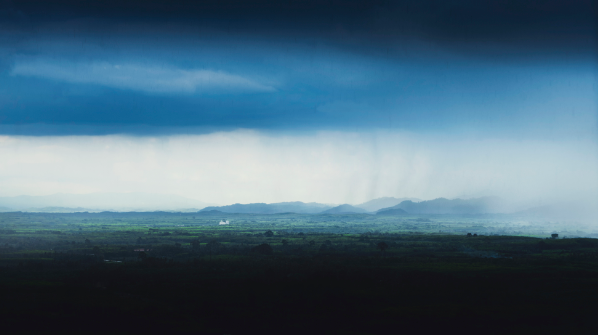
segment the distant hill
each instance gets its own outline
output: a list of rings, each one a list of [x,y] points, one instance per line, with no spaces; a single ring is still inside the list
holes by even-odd
[[[376,215],[404,215],[408,214],[406,211],[400,208],[390,208],[392,209],[387,209],[381,210],[376,213]]]
[[[0,197],[0,207],[5,207],[17,211],[43,211],[42,209],[46,208],[50,211],[57,211],[57,208],[64,208],[59,211],[71,211],[80,208],[84,211],[134,211],[179,210],[183,209],[186,211],[191,208],[196,211],[209,205],[199,201],[175,195],[143,193],[139,192],[133,193],[101,193],[79,194],[66,194],[62,193],[45,196],[30,196]]]
[[[321,214],[348,214],[361,213],[365,213],[368,212],[364,209],[360,208],[347,204],[344,204],[339,206],[331,208],[321,212]]]
[[[365,211],[373,212],[377,211],[381,209],[395,206],[401,203],[401,202],[409,200],[417,202],[422,200],[415,198],[403,198],[385,197],[374,199],[369,201],[355,206],[367,210]]]
[[[236,204],[225,206],[212,206],[204,208],[199,212],[203,212],[215,210],[227,213],[243,213],[264,214],[287,213],[291,212],[296,213],[318,213],[331,208],[331,206],[314,202],[310,203],[296,202],[284,202],[280,203],[273,203],[269,204],[263,203],[241,204]]]
[[[379,210],[378,212],[385,212],[392,209],[401,209],[410,214],[470,214],[493,213],[503,212],[503,203],[499,197],[483,197],[482,198],[468,199],[454,199],[450,200],[445,198],[438,198],[433,200],[417,202],[409,201],[404,201],[397,205],[392,207]]]

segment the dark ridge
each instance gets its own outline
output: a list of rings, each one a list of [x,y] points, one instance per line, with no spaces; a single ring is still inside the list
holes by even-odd
[[[376,213],[376,215],[407,215],[408,213],[404,210],[400,208],[392,208],[394,209],[389,209],[381,210]]]
[[[348,204],[345,204],[338,206],[321,212],[321,214],[357,214],[366,213],[367,211],[361,208],[356,207]]]
[[[312,202],[313,203],[293,202],[284,202],[280,203],[265,204],[267,203],[236,204],[225,206],[213,206],[204,208],[199,212],[204,212],[213,210],[217,210],[226,213],[253,214],[266,214],[289,213],[291,212],[301,214],[312,213],[310,214],[318,213],[324,210],[331,208],[331,206]]]

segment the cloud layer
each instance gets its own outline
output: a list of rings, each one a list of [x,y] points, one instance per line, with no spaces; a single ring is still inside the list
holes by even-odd
[[[220,71],[206,70],[186,70],[177,68],[127,63],[123,64],[116,64],[95,61],[86,63],[80,62],[76,63],[65,61],[54,61],[42,59],[21,59],[16,61],[10,73],[14,76],[26,76],[39,77],[72,83],[85,84],[95,84],[109,87],[156,93],[184,93],[207,92],[237,92],[241,91],[256,92],[270,92],[275,90],[273,87],[261,84],[250,79]]]

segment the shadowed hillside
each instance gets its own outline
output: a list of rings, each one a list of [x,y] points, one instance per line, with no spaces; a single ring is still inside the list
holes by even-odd
[[[416,202],[421,201],[420,199],[414,198],[403,198],[385,197],[377,198],[355,206],[367,210],[365,211],[374,212],[386,208],[395,206],[399,204],[404,201],[410,200]]]
[[[364,209],[353,206],[346,204],[345,204],[323,211],[322,214],[340,214],[359,213],[364,213],[368,212]]]
[[[218,206],[207,207],[201,210],[201,212],[216,210],[226,213],[261,214],[269,214],[290,212],[297,213],[318,213],[331,208],[331,206],[314,202],[310,203],[296,202],[283,202],[281,203],[275,203],[269,204],[263,203],[241,204],[236,204],[225,206]]]
[[[400,208],[392,208],[388,209],[384,209],[377,212],[376,215],[407,215],[408,213],[404,210]]]
[[[401,203],[395,206],[379,210],[378,213],[383,212],[387,212],[394,209],[400,209],[412,214],[471,214],[494,213],[504,212],[504,205],[500,198],[496,197],[482,197],[484,198],[466,199],[454,199],[450,200],[445,198],[440,198],[428,201],[414,202],[409,200],[401,202]]]

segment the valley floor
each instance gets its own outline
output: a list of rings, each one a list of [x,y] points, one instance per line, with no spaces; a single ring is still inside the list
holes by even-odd
[[[20,331],[123,333],[189,332],[222,334],[271,333],[298,333],[378,334],[457,330],[462,333],[551,332],[585,333],[592,330],[598,295],[598,239],[577,237],[548,239],[540,233],[551,228],[535,223],[495,217],[394,217],[281,215],[230,215],[225,218],[173,213],[103,213],[93,214],[1,213],[0,218],[0,279],[3,325]],[[220,219],[230,219],[230,225],[218,226]]]

